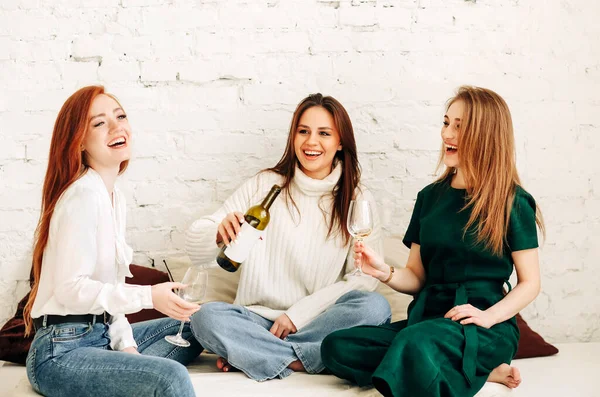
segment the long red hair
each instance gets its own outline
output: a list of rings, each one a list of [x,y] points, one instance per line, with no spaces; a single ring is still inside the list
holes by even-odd
[[[49,235],[50,222],[56,205],[63,192],[75,181],[84,174],[88,167],[85,158],[85,153],[81,149],[88,127],[89,112],[93,101],[98,95],[105,94],[116,100],[112,95],[106,94],[103,86],[87,86],[79,90],[70,96],[60,110],[54,125],[50,147],[48,164],[43,187],[40,218],[35,232],[31,275],[30,279],[31,291],[23,314],[26,327],[26,336],[32,331],[31,311],[37,294],[41,272],[43,253],[48,241]],[[128,161],[121,162],[119,174],[127,168]]]

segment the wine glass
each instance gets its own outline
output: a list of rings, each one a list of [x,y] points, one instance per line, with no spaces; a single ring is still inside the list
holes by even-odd
[[[207,289],[208,273],[202,268],[195,266],[190,266],[187,270],[183,279],[181,282],[187,286],[178,290],[178,295],[183,299],[189,302],[200,304],[204,298]],[[182,347],[189,347],[190,343],[182,337],[182,333],[185,322],[182,320],[178,333],[175,335],[169,335],[164,338],[170,343]]]
[[[373,217],[370,202],[365,200],[352,200],[349,207],[347,223],[347,227],[350,234],[359,241],[361,241],[371,233],[373,228]],[[361,265],[354,270],[350,275],[353,276],[361,276],[365,274],[362,271],[362,259],[361,261]]]

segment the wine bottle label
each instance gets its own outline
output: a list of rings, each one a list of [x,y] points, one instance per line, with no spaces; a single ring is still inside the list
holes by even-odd
[[[227,257],[236,262],[241,263],[245,261],[256,242],[264,236],[264,231],[258,230],[251,226],[246,221],[242,226],[240,232],[238,233],[236,241],[231,243],[225,250],[224,253]]]

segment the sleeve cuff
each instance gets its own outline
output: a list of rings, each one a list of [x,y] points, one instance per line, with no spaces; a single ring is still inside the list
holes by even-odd
[[[113,316],[112,321],[109,326],[108,333],[110,340],[110,346],[112,350],[116,351],[120,351],[128,347],[133,347],[137,348],[138,346],[133,336],[132,328],[127,319],[124,315],[116,315],[118,316]]]
[[[298,331],[310,323],[317,316],[302,315],[301,311],[296,309],[292,307],[287,311],[285,313],[290,319],[297,329]]]
[[[146,309],[150,309],[154,308],[152,296],[152,286],[148,285],[149,286],[141,286],[142,290],[141,303],[143,308]]]
[[[196,266],[205,266],[209,263],[215,260],[219,249],[220,249],[216,243],[216,237],[218,229],[218,224],[214,222],[202,219],[195,222],[189,229],[186,235],[186,251],[192,262]]]

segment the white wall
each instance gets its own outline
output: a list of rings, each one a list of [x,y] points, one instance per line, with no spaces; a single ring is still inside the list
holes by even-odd
[[[525,312],[525,318],[550,341],[600,340],[600,243],[600,168],[597,163],[600,147],[600,3],[596,1],[442,0],[247,0],[2,0],[0,10],[0,324],[12,315],[17,301],[26,293],[32,235],[38,218],[41,188],[54,118],[65,99],[79,87],[100,82],[121,99],[136,135],[136,157],[121,183],[129,198],[128,239],[136,251],[137,263],[147,263],[150,257],[182,253],[184,230],[194,218],[215,208],[247,177],[277,161],[283,149],[291,114],[298,101],[309,93],[319,91],[336,97],[346,106],[354,122],[365,181],[376,193],[389,235],[404,233],[417,191],[430,182],[435,167],[444,102],[460,84],[481,85],[495,90],[506,98],[514,117],[520,171],[526,188],[536,197],[544,212],[549,234],[542,252],[543,293]]]

